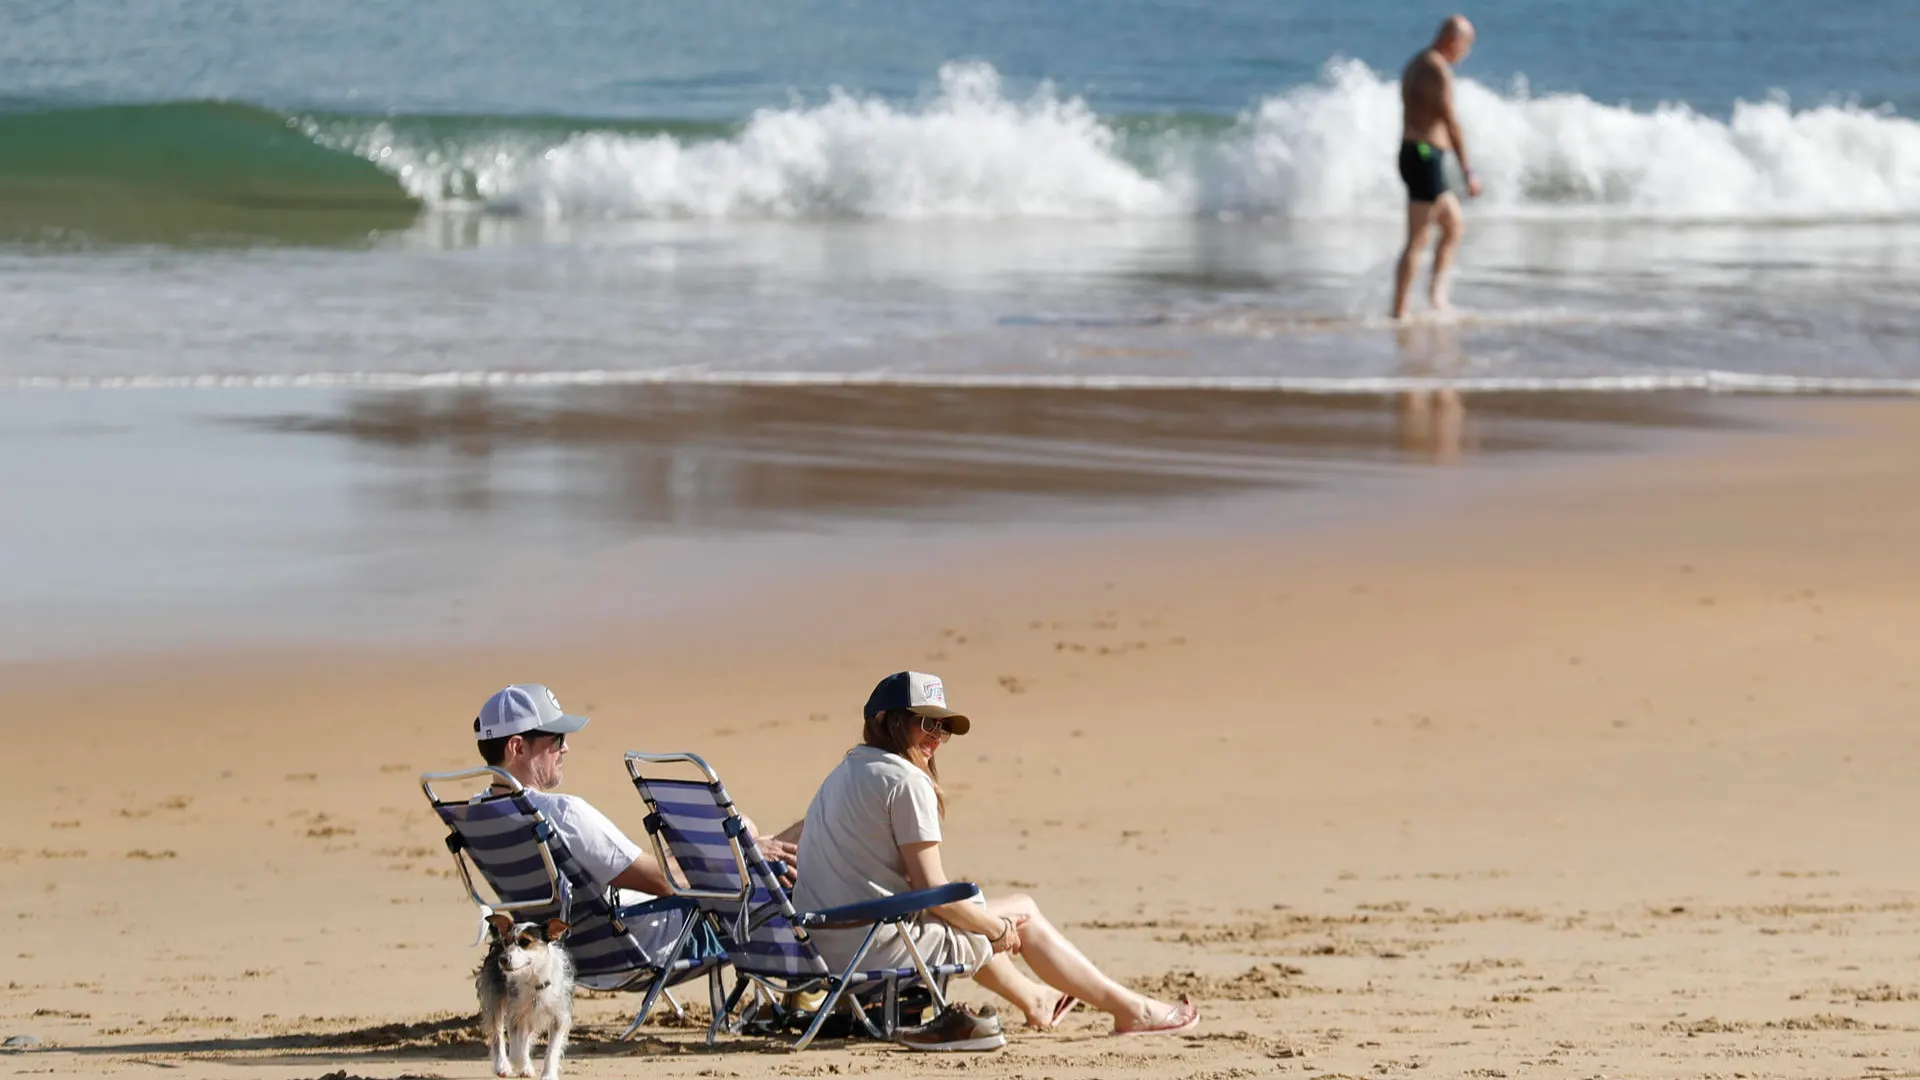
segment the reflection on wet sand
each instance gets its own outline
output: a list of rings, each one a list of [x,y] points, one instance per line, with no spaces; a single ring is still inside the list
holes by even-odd
[[[11,620],[0,631],[0,660],[106,647],[148,647],[200,633],[231,641],[296,633],[346,640],[424,639],[492,624],[522,591],[569,587],[602,557],[615,560],[661,612],[751,570],[869,557],[904,532],[945,542],[1010,528],[1149,522],[1188,514],[1211,524],[1236,492],[1245,511],[1279,523],[1314,516],[1349,492],[1376,506],[1395,478],[1428,480],[1409,465],[1400,418],[1380,394],[1339,397],[1236,392],[674,385],[409,391],[156,391],[0,395],[0,439],[24,463],[1,481],[0,584]],[[1645,444],[1648,433],[1740,424],[1753,414],[1702,395],[1475,395],[1472,445],[1477,461]]]
[[[1465,432],[1465,405],[1461,394],[1451,386],[1442,385],[1427,389],[1413,389],[1400,395],[1398,416],[1401,447],[1408,453],[1438,464],[1454,464],[1460,460]],[[1441,323],[1415,323],[1395,328],[1395,343],[1402,356],[1400,375],[1420,379],[1444,379],[1457,373],[1465,366],[1455,327]]]
[[[284,414],[246,422],[270,431],[340,436],[363,456],[362,493],[391,507],[473,516],[536,505],[576,520],[677,531],[777,528],[838,518],[962,521],[1054,516],[1073,507],[1204,495],[1249,489],[1333,485],[1360,468],[1391,469],[1413,448],[1438,460],[1455,460],[1466,440],[1476,453],[1507,453],[1603,445],[1618,438],[1617,426],[1696,427],[1720,423],[1703,398],[1679,396],[1483,395],[1473,439],[1463,440],[1459,396],[1443,390],[1408,396],[1392,420],[1380,411],[1378,395],[1333,396],[1211,391],[1109,391],[875,386],[834,388],[672,385],[360,393],[323,411]],[[1423,364],[1444,365],[1450,345],[1432,338],[1417,347]]]

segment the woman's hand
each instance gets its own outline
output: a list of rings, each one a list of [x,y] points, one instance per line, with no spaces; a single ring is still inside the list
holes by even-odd
[[[997,954],[1004,953],[1017,955],[1022,947],[1020,928],[1024,922],[1024,918],[1001,917],[1002,929],[999,937],[989,936],[989,943],[993,952]]]

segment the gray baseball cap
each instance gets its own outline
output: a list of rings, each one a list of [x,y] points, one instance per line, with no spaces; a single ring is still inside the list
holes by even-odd
[[[589,723],[589,718],[565,713],[551,690],[540,684],[515,684],[500,690],[485,702],[475,722],[476,742],[532,732],[558,734],[578,731]]]

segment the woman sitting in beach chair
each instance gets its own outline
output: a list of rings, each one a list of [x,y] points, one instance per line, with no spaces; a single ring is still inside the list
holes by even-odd
[[[945,801],[937,781],[936,752],[949,736],[968,733],[971,720],[950,710],[938,677],[903,671],[880,681],[866,705],[863,739],[827,777],[810,805],[801,830],[795,903],[803,910],[818,910],[948,883],[940,852]],[[1080,1001],[1114,1016],[1114,1034],[1177,1034],[1197,1028],[1198,1010],[1189,999],[1173,1005],[1127,989],[1103,973],[1053,925],[1027,895],[1009,895],[935,907],[920,922],[884,928],[894,939],[876,941],[869,958],[906,963],[906,947],[898,932],[909,931],[927,963],[962,963],[980,984],[1020,1009],[1029,1025],[1050,1031]],[[844,964],[862,944],[864,930],[815,930],[814,944],[830,964]],[[1020,954],[1044,983],[1027,978],[1010,960]]]

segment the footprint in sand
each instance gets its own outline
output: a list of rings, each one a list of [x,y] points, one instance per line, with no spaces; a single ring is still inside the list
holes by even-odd
[[[329,816],[324,813],[316,813],[311,816],[305,834],[308,838],[324,839],[355,835],[356,830],[349,826],[333,824]]]
[[[176,795],[150,806],[117,808],[114,812],[116,816],[128,819],[142,819],[163,811],[178,811],[186,809],[191,805],[193,800],[190,796]]]

